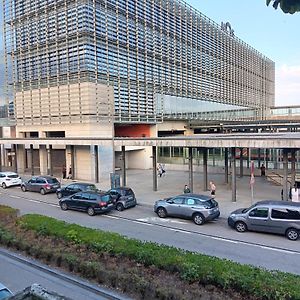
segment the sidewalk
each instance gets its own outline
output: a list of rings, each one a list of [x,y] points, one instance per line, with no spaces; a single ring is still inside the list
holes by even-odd
[[[184,185],[189,183],[187,171],[179,171],[167,170],[166,174],[161,177],[158,177],[158,191],[154,192],[153,190],[152,175],[152,170],[143,170],[132,169],[126,170],[127,174],[127,186],[133,189],[137,198],[138,204],[148,206],[152,208],[155,201],[167,197],[182,194],[183,192]],[[247,176],[241,178],[237,176],[237,201],[232,203],[232,194],[230,185],[224,184],[225,178],[224,174],[209,173],[208,177],[208,181],[213,180],[215,183],[217,188],[216,193],[216,199],[220,205],[221,217],[226,217],[235,209],[243,207],[247,207],[251,205],[251,192],[249,182],[251,177]],[[267,199],[277,200],[281,200],[281,187],[272,184],[262,177],[255,177],[254,192],[254,203],[260,200],[269,200]],[[203,177],[201,172],[194,172],[194,193],[209,195],[209,191],[203,191]],[[108,190],[110,187],[110,181],[106,180],[96,184],[97,187],[102,190]],[[62,179],[61,174],[55,175],[62,185],[66,185],[72,182],[80,181],[82,180]],[[30,177],[29,173],[22,176],[25,179],[31,178]]]

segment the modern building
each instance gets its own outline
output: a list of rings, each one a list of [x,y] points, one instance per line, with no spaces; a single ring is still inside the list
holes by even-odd
[[[168,134],[194,134],[187,124],[189,119],[228,120],[256,120],[265,119],[274,105],[274,62],[235,36],[229,23],[217,24],[183,1],[169,0],[3,0],[7,90],[7,102],[13,98],[17,137],[30,138],[62,137],[77,138],[142,136],[147,137]],[[57,166],[74,164],[74,176],[89,179],[106,176],[113,171],[119,160],[118,149],[108,146],[90,146],[62,147],[42,146],[35,150],[19,145],[15,152],[25,169],[31,163],[29,152],[34,150],[41,174],[47,172],[47,149],[57,158],[52,161]],[[127,148],[128,162],[131,167],[151,168],[150,154],[146,148]],[[95,157],[97,167],[94,173]]]

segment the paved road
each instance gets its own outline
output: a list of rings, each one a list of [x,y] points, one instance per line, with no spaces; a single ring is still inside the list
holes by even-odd
[[[140,206],[120,212],[115,211],[108,214],[91,217],[84,213],[71,211],[61,211],[57,204],[57,200],[54,194],[50,195],[42,196],[37,193],[23,193],[17,188],[12,188],[8,190],[2,190],[0,196],[0,203],[12,206],[20,209],[22,213],[37,213],[46,215],[72,223],[76,223],[85,226],[119,233],[126,236],[146,241],[150,241],[210,255],[228,259],[245,264],[249,264],[273,270],[279,270],[294,273],[300,275],[300,241],[293,242],[288,240],[282,236],[249,232],[243,233],[238,233],[228,227],[224,218],[201,226],[196,226],[190,221],[181,220],[173,218],[161,219],[157,217],[152,210],[152,207],[144,206]]]
[[[59,295],[68,297],[73,300],[83,300],[81,299],[97,300],[118,299],[122,300],[130,299],[119,295],[114,292],[92,284],[77,277],[67,274],[55,269],[52,269],[47,266],[0,248],[0,282],[7,286],[13,293],[18,292],[31,285],[34,283],[38,283],[49,291],[58,293]]]

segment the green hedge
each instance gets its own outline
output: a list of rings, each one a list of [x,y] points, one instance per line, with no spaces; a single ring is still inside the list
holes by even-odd
[[[110,233],[80,226],[75,224],[71,224],[44,216],[31,214],[23,216],[18,219],[18,223],[24,228],[36,231],[38,234],[61,238],[74,243],[86,245],[92,251],[110,253],[117,256],[125,256],[145,265],[153,265],[161,269],[172,272],[178,272],[182,279],[190,282],[194,282],[198,281],[204,284],[210,284],[227,289],[232,289],[245,294],[249,294],[259,298],[276,300],[274,299],[300,299],[300,276],[290,274],[276,271],[271,272],[266,270],[246,265],[243,265],[226,260],[186,251],[171,247],[159,245],[155,243],[145,242],[127,238],[115,233]]]

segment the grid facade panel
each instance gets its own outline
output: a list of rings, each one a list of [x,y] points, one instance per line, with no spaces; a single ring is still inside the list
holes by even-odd
[[[12,67],[12,74],[7,67],[7,74],[15,93],[55,86],[62,86],[89,81],[114,87],[114,110],[112,114],[117,122],[125,122],[133,120],[143,122],[158,122],[164,115],[164,110],[157,110],[156,95],[167,95],[239,106],[245,108],[253,108],[257,113],[256,118],[264,118],[270,106],[274,106],[274,63],[263,55],[237,38],[232,36],[218,25],[184,2],[172,0],[98,0],[4,0],[5,44],[7,55],[7,66]],[[63,102],[71,99],[62,97]]]

